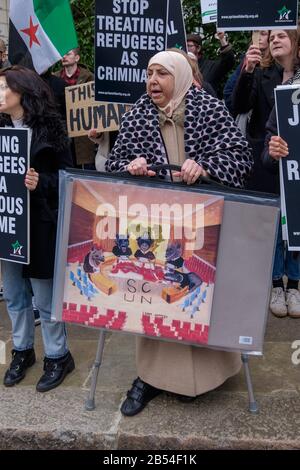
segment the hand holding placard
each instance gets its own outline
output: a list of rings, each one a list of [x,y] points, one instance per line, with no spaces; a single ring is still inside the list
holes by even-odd
[[[262,55],[260,50],[259,47],[255,46],[256,45],[251,45],[248,50],[246,54],[246,64],[245,71],[252,74],[257,64],[261,64],[260,63],[262,59]]]
[[[30,168],[27,172],[25,178],[25,185],[28,190],[32,191],[36,189],[39,179],[39,175],[35,170],[34,168]]]
[[[280,158],[286,157],[289,153],[288,146],[285,140],[280,137],[281,136],[272,136],[269,142],[269,153],[272,158],[276,160],[280,160]]]

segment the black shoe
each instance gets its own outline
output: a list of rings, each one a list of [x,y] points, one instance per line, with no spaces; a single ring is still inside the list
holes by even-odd
[[[67,374],[73,371],[75,367],[74,360],[70,352],[69,351],[66,355],[61,358],[57,359],[44,358],[44,373],[38,382],[36,388],[37,391],[41,392],[45,392],[50,390],[56,387],[62,383],[65,378]]]
[[[137,414],[142,411],[149,401],[150,401],[163,391],[148,384],[143,381],[138,377],[133,383],[131,389],[127,393],[127,397],[123,403],[121,407],[121,411],[123,415],[128,416],[133,416]]]
[[[21,381],[25,377],[26,373],[26,369],[30,367],[34,364],[36,360],[35,353],[33,348],[26,350],[22,351],[12,350],[12,361],[8,369],[5,374],[4,379],[4,384],[6,387],[10,387],[16,384]]]
[[[34,318],[35,326],[37,326],[41,324],[40,313],[39,315],[39,310],[34,308],[33,310],[34,314]]]

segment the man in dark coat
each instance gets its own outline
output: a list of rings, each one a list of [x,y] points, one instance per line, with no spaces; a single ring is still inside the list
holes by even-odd
[[[220,42],[220,54],[218,60],[212,60],[207,58],[203,55],[202,42],[201,37],[196,34],[191,34],[187,35],[187,43],[188,51],[194,53],[198,59],[199,68],[205,81],[209,83],[214,89],[221,99],[221,94],[220,85],[224,80],[228,72],[233,68],[235,62],[234,53],[231,45],[227,42],[227,38],[225,34],[218,31],[217,36]]]
[[[55,72],[55,76],[64,80],[67,86],[80,85],[94,80],[94,74],[84,65],[80,61],[80,48],[76,48],[71,50],[63,56],[61,61],[62,67],[59,71]],[[83,136],[79,137],[75,137],[72,141],[72,145],[73,161],[75,166],[80,166],[86,164],[94,164],[95,158],[95,149],[93,143],[89,140],[87,136]]]

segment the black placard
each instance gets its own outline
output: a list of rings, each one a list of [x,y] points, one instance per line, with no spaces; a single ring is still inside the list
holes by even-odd
[[[281,159],[281,167],[282,175],[281,182],[283,183],[281,191],[283,210],[286,216],[287,233],[289,250],[300,250],[300,224],[299,209],[300,187],[300,163],[299,144],[300,122],[300,85],[296,86],[290,86],[278,87],[275,91],[276,106],[278,130],[279,135],[288,143],[289,153],[287,157]]]
[[[179,48],[185,51],[187,50],[186,45],[186,35],[184,22],[182,8],[182,4],[181,0],[169,0],[169,8],[167,36],[167,47],[170,48],[175,48],[173,47]]]
[[[218,1],[217,10],[217,25],[218,29],[223,31],[238,30],[254,30],[277,29],[296,29],[297,25],[298,11],[298,0],[255,0],[251,1],[231,0]]]
[[[20,129],[0,128],[0,234],[1,238],[0,245],[0,259],[29,265],[29,193],[25,186],[24,181],[26,172],[29,166],[29,131],[26,129]]]
[[[166,30],[168,6],[169,0],[97,0],[95,8],[95,100],[99,101],[129,104],[133,103],[145,92],[146,70],[149,59],[156,53],[164,50],[166,43]]]

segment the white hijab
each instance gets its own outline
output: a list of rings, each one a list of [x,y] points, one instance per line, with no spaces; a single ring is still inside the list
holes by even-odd
[[[174,111],[180,104],[193,82],[193,76],[191,66],[185,57],[181,54],[174,51],[162,51],[153,56],[148,63],[148,67],[154,64],[163,66],[174,78],[174,91],[172,99],[169,102],[164,108],[159,108],[169,117],[171,117]]]

